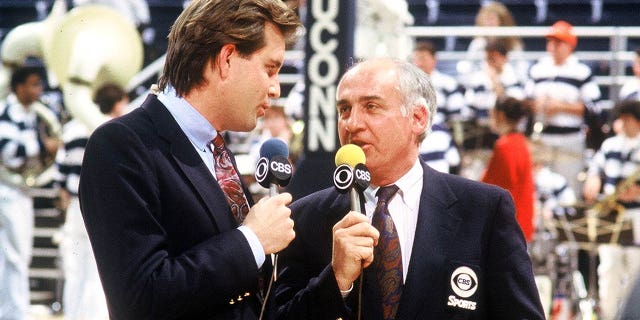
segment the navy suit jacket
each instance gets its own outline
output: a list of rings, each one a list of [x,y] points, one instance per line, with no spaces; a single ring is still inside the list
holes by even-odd
[[[259,284],[259,271],[247,240],[240,232],[221,189],[191,143],[166,108],[154,95],[150,95],[141,107],[96,129],[89,140],[83,162],[79,191],[82,213],[93,248],[112,319],[256,319],[260,311]],[[270,263],[268,259],[263,268],[266,275],[270,270]]]
[[[424,178],[412,255],[396,319],[545,319],[534,280],[524,238],[515,218],[513,201],[506,191],[497,187],[438,172],[423,164]],[[276,283],[276,300],[279,319],[354,319],[358,309],[359,281],[355,283],[352,291],[345,300],[341,296],[330,264],[332,251],[332,228],[349,210],[349,196],[329,188],[296,201],[291,207],[295,222],[296,238],[279,256],[279,277]],[[362,295],[362,319],[382,319],[379,291],[372,269],[367,267],[364,272]]]

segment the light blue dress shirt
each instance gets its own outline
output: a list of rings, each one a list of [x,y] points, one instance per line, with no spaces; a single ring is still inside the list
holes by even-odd
[[[215,180],[216,179],[213,154],[209,146],[214,137],[217,135],[217,130],[191,105],[183,97],[178,97],[176,92],[172,86],[167,86],[163,92],[158,93],[158,100],[164,104],[188,138],[210,172]],[[251,248],[258,268],[260,268],[265,260],[265,254],[262,245],[254,232],[248,227],[243,225],[237,228],[243,233]]]

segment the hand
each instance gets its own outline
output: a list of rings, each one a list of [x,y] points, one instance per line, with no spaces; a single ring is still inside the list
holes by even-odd
[[[550,99],[546,96],[541,96],[543,97],[539,97],[534,100],[534,105],[535,113],[540,115],[542,116],[546,116],[547,111]]]
[[[47,127],[44,123],[40,123],[38,129],[39,133],[39,137],[41,137],[44,148],[47,153],[55,155],[58,150],[62,145],[62,141],[57,137],[53,136],[47,131]]]
[[[601,187],[601,179],[597,176],[589,176],[585,181],[583,188],[583,194],[585,201],[589,204],[594,202],[600,191]]]
[[[275,196],[262,198],[251,208],[243,224],[248,227],[255,233],[263,247],[265,254],[269,254],[278,252],[285,248],[295,237],[295,233],[293,229],[294,223],[290,217],[291,211],[287,206],[292,200],[292,196],[288,193],[283,193]]]
[[[48,154],[50,154],[55,155],[60,147],[62,146],[62,141],[57,138],[53,137],[48,137],[44,136],[42,140],[45,150]]]
[[[367,216],[351,210],[344,218],[334,225],[333,230],[333,240],[332,267],[340,290],[346,291],[361,273],[362,269],[367,267],[373,262],[373,248],[378,244],[379,232],[369,222]]]
[[[58,197],[54,202],[55,203],[55,207],[61,210],[63,217],[62,221],[66,220],[66,211],[70,203],[71,197],[70,193],[66,190],[62,188],[61,188],[59,192]]]

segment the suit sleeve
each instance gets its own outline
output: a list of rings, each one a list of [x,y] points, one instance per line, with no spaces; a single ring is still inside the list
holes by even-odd
[[[488,313],[499,319],[544,319],[543,311],[535,282],[533,276],[532,265],[526,249],[525,239],[520,228],[517,223],[514,215],[515,211],[513,201],[506,191],[501,191],[491,229],[489,243],[489,250],[487,260],[489,265],[487,277],[487,297]]]
[[[288,247],[280,253],[278,264],[281,269],[276,286],[277,319],[335,319],[339,318],[348,319],[351,313],[340,293],[331,264],[332,226],[336,221],[324,219],[329,215],[316,208],[321,207],[316,201],[315,208],[310,204],[314,202],[304,199],[295,202],[291,207],[295,223],[296,237]],[[349,295],[356,295],[358,290],[354,289]],[[302,205],[305,200],[308,205]]]
[[[258,270],[249,245],[241,232],[236,229],[221,233],[213,233],[199,242],[190,244],[185,248],[180,239],[170,234],[166,227],[166,219],[177,216],[174,221],[183,221],[193,210],[203,210],[201,203],[187,203],[171,204],[165,199],[192,196],[193,190],[178,190],[176,173],[167,173],[169,159],[160,168],[157,147],[126,126],[111,122],[96,130],[90,139],[86,149],[80,184],[81,209],[94,251],[99,271],[112,316],[116,318],[145,319],[159,319],[167,317],[186,318],[196,314],[202,316],[214,314],[218,310],[228,306],[229,296],[237,296],[258,286]],[[186,234],[201,226],[185,225],[181,228]],[[179,250],[175,249],[179,244],[183,246]]]

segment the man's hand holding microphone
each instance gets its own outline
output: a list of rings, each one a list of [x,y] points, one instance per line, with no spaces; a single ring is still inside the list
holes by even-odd
[[[262,198],[252,207],[243,224],[250,228],[256,235],[262,244],[265,254],[277,253],[287,247],[295,237],[295,233],[293,229],[294,222],[291,218],[291,211],[287,206],[293,201],[290,193],[279,194],[278,187],[287,186],[292,174],[292,167],[288,159],[288,148],[285,142],[275,138],[266,141],[260,148],[260,157],[256,169],[256,180],[264,187],[270,190],[269,197]]]
[[[364,212],[361,199],[362,191],[369,186],[370,174],[365,166],[366,158],[361,148],[352,144],[346,144],[336,152],[336,170],[334,174],[334,183],[339,192],[350,192],[351,209],[333,228],[333,238],[332,267],[340,290],[344,292],[350,290],[354,282],[361,274],[363,269],[369,266],[374,261],[373,248],[377,245],[379,234],[378,230],[372,226]]]

